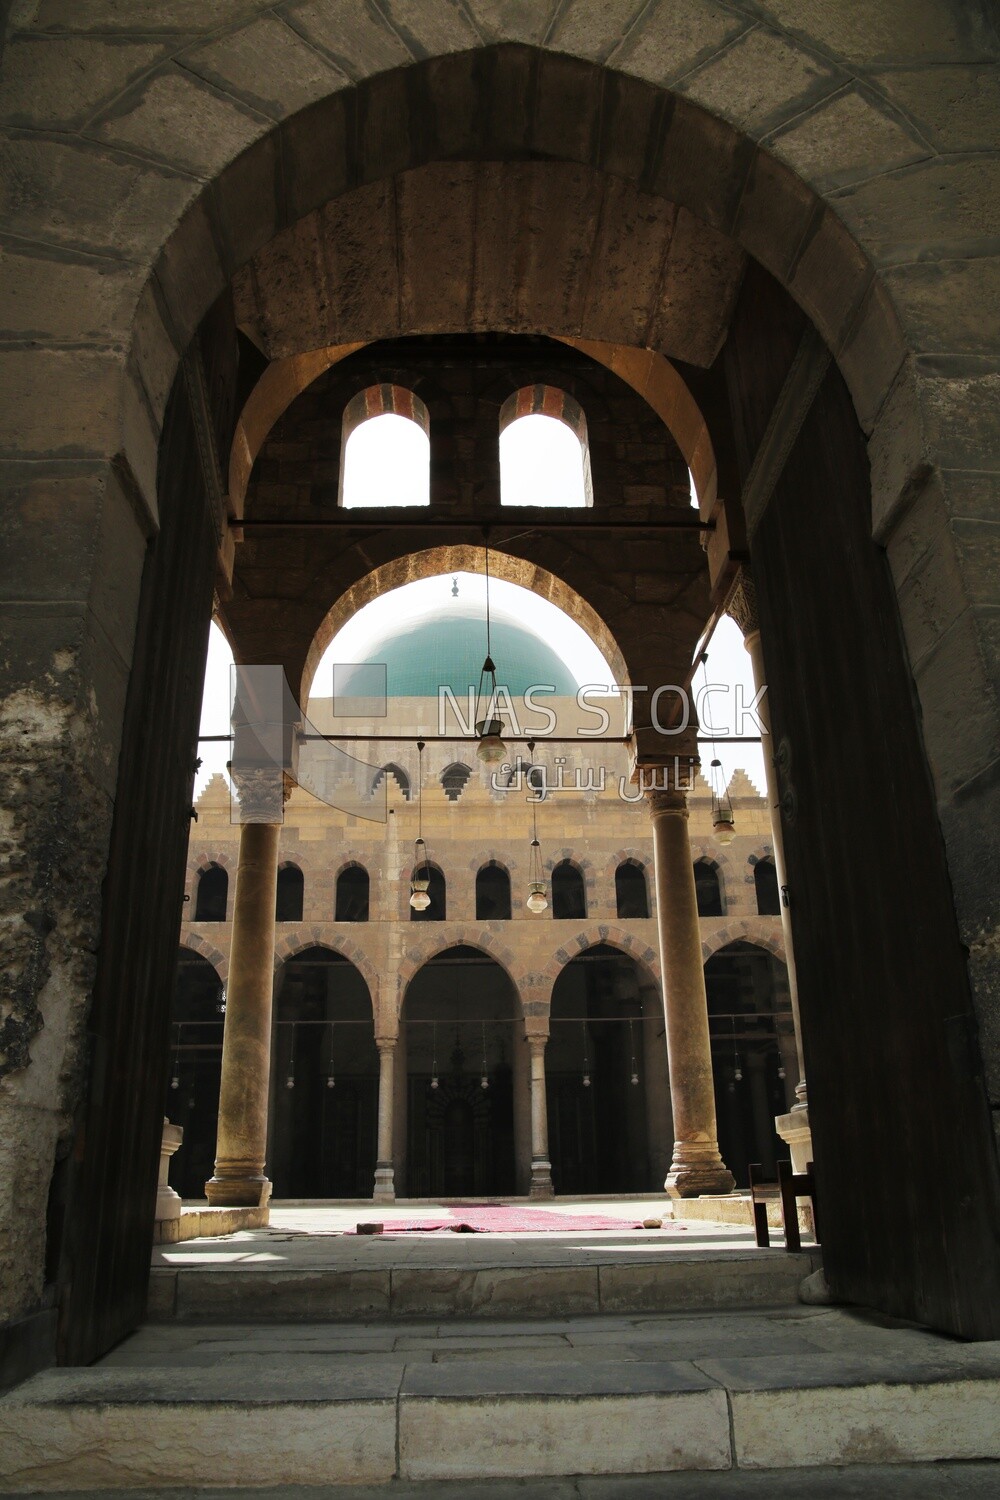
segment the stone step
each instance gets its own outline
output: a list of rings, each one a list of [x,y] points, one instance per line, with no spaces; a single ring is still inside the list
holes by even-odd
[[[611,1357],[536,1361],[515,1342],[509,1357],[410,1361],[405,1352],[304,1358],[301,1350],[254,1360],[248,1351],[223,1364],[104,1366],[46,1371],[0,1400],[0,1489],[7,1493],[206,1487],[219,1483],[249,1489],[275,1483],[309,1486],[668,1473],[680,1471],[783,1470],[835,1465],[971,1461],[1000,1458],[1000,1347],[915,1342],[909,1355],[890,1340],[883,1352],[831,1351],[685,1359]]]
[[[147,1312],[150,1321],[279,1322],[455,1317],[520,1319],[735,1309],[796,1304],[800,1282],[822,1263],[817,1248],[790,1255],[781,1249],[708,1251],[659,1257],[635,1250],[634,1244],[567,1250],[564,1264],[551,1249],[545,1262],[526,1263],[523,1245],[518,1252],[518,1263],[464,1243],[461,1261],[402,1263],[398,1245],[375,1239],[361,1244],[351,1265],[281,1266],[273,1252],[264,1263],[252,1255],[217,1264],[157,1264],[152,1271]]]

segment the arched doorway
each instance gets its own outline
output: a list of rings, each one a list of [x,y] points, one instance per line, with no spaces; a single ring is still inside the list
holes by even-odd
[[[663,1023],[657,986],[634,959],[605,943],[597,943],[572,959],[562,970],[553,989],[546,1068],[550,1160],[556,1194],[580,1194],[660,1191],[669,1165],[671,1138],[668,1073]]]
[[[181,947],[171,1015],[171,1071],[163,1112],[172,1123],[183,1127],[183,1141],[171,1162],[170,1183],[182,1198],[203,1199],[205,1182],[212,1175],[215,1152],[226,991],[213,965],[201,955]]]
[[[403,1005],[400,1043],[406,1091],[398,1127],[397,1173],[407,1197],[487,1197],[513,1195],[525,1174],[527,1079],[518,998],[513,984],[501,965],[477,948],[459,944],[429,959],[410,982]]]
[[[269,1164],[276,1198],[370,1198],[375,1168],[379,1069],[370,992],[362,975],[350,961],[330,949],[318,946],[304,950],[281,965],[276,981],[272,1056]]]
[[[748,942],[735,941],[714,954],[705,965],[720,1150],[740,1186],[748,1186],[748,1163],[760,1162],[768,1179],[775,1180],[777,1159],[789,1153],[774,1130],[774,1118],[794,1104],[795,1044],[785,965],[766,950]]]
[[[984,656],[975,618],[942,616],[930,625],[913,602],[916,586],[900,559],[929,552],[928,568],[945,571],[957,565],[951,541],[930,547],[918,528],[925,524],[931,537],[945,509],[946,484],[938,485],[934,465],[962,462],[962,454],[983,451],[979,390],[957,360],[951,372],[921,370],[921,350],[933,348],[939,330],[978,326],[976,318],[962,318],[959,294],[942,296],[937,314],[928,316],[929,335],[900,330],[887,282],[871,276],[871,264],[910,263],[901,241],[914,215],[900,210],[908,182],[917,194],[927,187],[923,166],[892,179],[885,192],[869,186],[868,197],[885,205],[856,217],[859,244],[852,243],[839,215],[770,152],[758,151],[721,119],[703,112],[698,104],[665,92],[661,109],[647,81],[628,77],[650,45],[622,51],[612,87],[586,94],[579,82],[586,58],[540,54],[545,79],[568,70],[566,98],[602,97],[602,130],[566,129],[546,135],[547,150],[567,153],[583,141],[606,153],[608,141],[633,142],[611,187],[632,176],[681,201],[680,214],[702,215],[722,228],[737,224],[742,243],[793,288],[828,346],[839,353],[864,429],[877,427],[872,446],[877,493],[870,495],[859,427],[832,370],[817,401],[813,426],[801,424],[802,411],[774,408],[790,370],[801,372],[807,392],[817,387],[808,367],[814,329],[808,326],[800,360],[794,352],[799,329],[783,307],[774,318],[747,278],[743,291],[747,308],[763,319],[763,330],[744,320],[744,339],[726,352],[732,401],[716,388],[705,389],[715,408],[738,412],[736,442],[742,469],[727,486],[734,496],[752,472],[757,506],[751,552],[762,579],[763,629],[775,691],[776,726],[786,742],[784,801],[798,815],[799,827],[788,840],[788,871],[802,926],[817,936],[803,967],[804,1028],[818,1067],[817,1143],[827,1158],[826,1201],[838,1207],[829,1219],[828,1266],[841,1291],[960,1327],[983,1328],[984,1315],[966,1293],[981,1248],[995,1243],[998,1178],[978,1052],[976,1018],[968,1002],[962,945],[982,931],[980,834],[990,824],[985,814],[992,721],[983,707],[973,737],[954,734],[954,699],[959,686],[967,704],[993,703],[981,685]],[[186,654],[198,650],[199,621],[207,622],[216,537],[209,524],[208,482],[197,470],[189,407],[178,399],[166,415],[159,466],[150,463],[150,435],[144,420],[126,423],[126,457],[148,502],[155,468],[164,476],[162,501],[186,494],[182,504],[160,503],[164,529],[151,545],[121,755],[115,760],[122,694],[108,696],[100,705],[102,728],[106,721],[112,762],[121,766],[118,785],[101,791],[120,824],[112,842],[95,1003],[85,1011],[90,977],[68,976],[79,1011],[63,1029],[71,1037],[85,1034],[78,1017],[87,1014],[94,1034],[111,1049],[113,1073],[135,1084],[149,1051],[160,1059],[170,996],[169,958],[176,940],[169,930],[179,888],[178,835],[194,730],[181,673]],[[190,342],[199,313],[216,298],[225,279],[273,231],[272,207],[260,185],[274,178],[251,170],[275,147],[254,116],[245,127],[260,138],[231,144],[244,190],[235,188],[235,173],[218,172],[210,191],[214,212],[224,215],[217,232],[198,236],[202,207],[172,239],[173,220],[164,211],[149,241],[166,248],[159,288],[183,344]],[[70,1216],[79,1234],[95,1245],[120,1233],[127,1244],[137,1236],[128,1192],[153,1172],[158,1121],[129,1102],[137,1091],[128,1087],[118,1111],[104,1111],[96,1099],[75,1166]],[[440,154],[440,133],[424,128],[427,117],[449,121],[448,141],[470,140],[495,174],[488,146],[487,120],[507,121],[509,111],[495,103],[487,113],[480,90],[473,91],[476,131],[452,117],[458,109],[450,60],[433,57],[416,66],[432,76],[409,88],[399,80],[401,106],[407,99],[422,115],[409,130],[401,107],[398,129],[385,137],[397,161],[400,139],[410,142],[409,161],[415,170],[421,155]],[[593,308],[572,307],[566,320],[509,272],[510,254],[493,257],[519,309],[530,308],[530,322],[544,328],[570,327],[638,343],[660,323],[643,320],[639,332],[608,315],[612,280],[593,266],[587,279],[550,274],[555,261],[546,241],[537,238],[540,253],[523,257],[528,267],[537,263],[562,298],[565,288],[586,285]],[[872,559],[884,547],[908,590],[902,622],[915,657],[925,658],[917,685],[924,705],[923,725],[938,784],[932,785],[913,709],[913,682],[899,650],[900,620]],[[332,103],[314,112],[306,138],[319,160],[306,154],[301,180],[310,185],[320,160],[340,174],[340,123],[344,106],[338,92]],[[439,277],[427,276],[432,318],[418,297],[387,297],[394,319],[405,304],[415,328],[446,326],[449,318],[434,305],[448,290]],[[953,212],[950,194],[922,192],[941,206],[933,213],[932,252],[947,260],[950,236],[965,234],[962,216]],[[87,833],[96,855],[89,866],[83,907],[96,913],[108,830],[96,817]],[[894,899],[874,903],[849,880],[860,862],[874,870],[879,891],[889,890],[893,872],[905,867],[912,877]],[[100,422],[94,456],[86,456],[88,483],[94,464],[107,460],[109,477],[121,475],[118,429]],[[137,524],[136,491],[114,480],[105,503],[124,533]],[[210,389],[226,389],[228,351],[201,330],[196,356],[209,362]],[[781,447],[793,446],[792,462],[767,516],[760,514],[770,502],[757,482]],[[870,1024],[874,1043],[854,1074],[855,1095],[841,1102],[852,1037],[860,1023]],[[947,1185],[938,1217],[931,1223],[915,1183],[916,1161]],[[928,1086],[928,1058],[943,1055],[959,1060],[934,1078],[934,1106],[916,1117],[908,1106]],[[824,651],[846,679],[803,690],[811,663]],[[374,182],[389,170],[372,145],[362,178],[353,159],[336,180]],[[655,46],[668,46],[668,7],[652,7],[641,18]],[[455,296],[463,308],[507,309],[481,293],[473,300],[462,277],[454,276]],[[50,755],[53,771],[66,785],[75,785],[74,736],[68,735],[61,765]],[[384,278],[382,262],[368,253],[372,238],[356,232],[356,220],[343,212],[374,278]],[[282,195],[281,213],[304,213],[323,189]],[[765,87],[766,104],[783,120],[802,106],[796,93],[783,99]],[[439,213],[410,211],[408,220],[444,238],[443,204]],[[331,298],[331,327],[323,333],[345,339],[357,331]],[[134,544],[121,582],[131,591],[143,565],[145,547]],[[752,33],[774,58],[788,40],[763,24]],[[53,230],[26,210],[25,241],[45,243]],[[101,1266],[143,1263],[139,1254],[93,1255],[77,1258]],[[944,833],[953,856],[952,871],[943,869],[934,794],[940,797]],[[133,1005],[135,995],[143,994],[146,1013],[134,1027],[122,1024],[121,1005]],[[882,837],[886,807],[908,809],[891,841]],[[947,409],[952,413],[940,429],[930,422],[925,452],[920,424],[925,412]],[[350,275],[339,279],[367,319],[370,305]],[[132,629],[126,625],[120,642],[101,647],[127,663]],[[147,828],[164,831],[130,852],[139,818]],[[895,1046],[898,1064],[889,1080],[879,1075],[880,1059]],[[658,314],[665,306],[659,280],[649,275],[649,300]],[[633,257],[637,269],[663,263],[638,243]],[[492,88],[523,77],[521,68],[497,68]],[[886,1150],[871,1154],[865,1147],[876,1125],[885,1133]],[[906,1275],[900,1278],[898,1258],[884,1254],[891,1232],[894,1245],[903,1244]],[[552,195],[534,190],[534,197],[563,229]],[[245,208],[258,208],[244,194],[259,195],[259,214],[247,213],[245,233],[232,234]],[[141,1308],[142,1286],[135,1277],[125,1300],[130,1309]],[[426,82],[441,90],[442,106],[428,113]],[[30,962],[39,989],[48,971],[32,950]],[[809,718],[821,699],[829,705],[830,725]],[[952,913],[950,872],[964,925],[960,934]],[[287,305],[298,317],[309,304],[306,298],[287,294]],[[838,953],[835,932],[852,930],[849,952]],[[851,491],[850,529],[843,522],[838,501]],[[174,639],[161,643],[163,621],[179,620]],[[319,343],[313,321],[300,345],[311,350]],[[735,112],[741,89],[734,89],[721,112]],[[47,1165],[43,1161],[38,1186],[43,1214]],[[47,407],[60,421],[68,405],[55,399]],[[864,762],[870,772],[858,789],[854,767]],[[624,296],[634,305],[631,278],[619,278]],[[852,474],[844,474],[845,431],[852,458]],[[823,755],[822,746],[837,742],[842,748],[836,759]],[[971,588],[948,590],[947,597],[979,597]],[[84,1277],[73,1280],[74,1299],[82,1304]],[[901,1283],[912,1290],[908,1310],[899,1302]],[[718,347],[704,332],[706,365]],[[217,413],[222,431],[228,428],[225,396]],[[61,451],[62,431],[54,427],[49,446]],[[503,139],[492,148],[498,161],[510,152]],[[557,83],[540,84],[540,99],[551,98]],[[879,550],[870,539],[872,511],[877,519]],[[827,44],[848,53],[850,45],[834,35]],[[80,1074],[71,1056],[62,1072],[69,1078]],[[93,401],[104,401],[105,386],[95,379]],[[500,26],[495,34],[503,40],[523,34]],[[162,144],[166,154],[179,151],[166,131]],[[36,450],[46,449],[44,423],[40,422]],[[684,225],[683,217],[662,213],[663,223]],[[692,257],[678,253],[670,257],[685,269]],[[872,183],[889,162],[874,160]],[[218,504],[218,475],[213,475],[211,504]],[[977,964],[985,1004],[991,991]],[[468,67],[467,54],[457,53],[453,67]],[[162,375],[171,369],[164,337]],[[158,418],[164,391],[150,400]],[[840,711],[847,701],[853,705],[849,725]],[[128,228],[118,224],[112,237],[114,246]],[[435,264],[431,239],[423,263]],[[876,1097],[885,1105],[878,1117],[871,1113]],[[760,441],[783,432],[785,444]],[[58,310],[60,297],[38,298]],[[651,121],[648,135],[631,120]],[[816,578],[828,585],[825,595],[813,587]],[[670,353],[684,359],[684,351],[667,342]],[[588,226],[587,251],[595,245],[592,226]],[[844,612],[843,600],[857,601],[857,608]],[[469,256],[476,268],[491,257]],[[943,164],[933,161],[925,169],[941,173]],[[225,255],[221,279],[214,257]],[[96,1347],[88,1332],[79,1347]],[[525,162],[532,173],[548,162]],[[724,59],[739,69],[738,52]],[[397,254],[398,266],[418,263]],[[468,215],[481,234],[482,217]],[[724,538],[719,555],[732,555]],[[841,628],[846,612],[853,633]],[[823,464],[816,456],[828,444]],[[854,1237],[865,1238],[863,1254]],[[867,1212],[853,1213],[859,1200]],[[569,124],[580,124],[571,110]]]

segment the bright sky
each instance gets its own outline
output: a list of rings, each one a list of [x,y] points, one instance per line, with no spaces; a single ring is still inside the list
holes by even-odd
[[[500,434],[499,447],[502,504],[553,507],[583,507],[586,503],[582,450],[580,440],[565,422],[541,414],[529,414],[512,423]]]

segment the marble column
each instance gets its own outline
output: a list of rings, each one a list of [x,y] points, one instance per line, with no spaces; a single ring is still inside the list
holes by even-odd
[[[264,1173],[267,1138],[274,948],[274,924],[280,824],[246,822],[242,825],[236,883],[222,1058],[216,1157],[213,1177],[204,1186],[211,1205],[265,1206],[270,1198],[271,1184]]]
[[[548,1145],[547,1102],[544,1055],[548,1037],[543,1035],[528,1035],[530,1054],[531,1140],[531,1177],[528,1196],[533,1199],[545,1199],[554,1197]]]
[[[380,1069],[379,1074],[377,1150],[373,1198],[375,1202],[395,1202],[393,1150],[394,1131],[395,1067],[396,1038],[385,1037],[377,1039]]]
[[[661,961],[674,1135],[673,1157],[664,1187],[673,1198],[730,1193],[736,1181],[722,1160],[718,1145],[710,1035],[693,866],[689,844],[687,797],[672,769],[662,767],[656,779],[659,789],[644,792],[652,819],[658,931]]]
[[[802,1048],[798,989],[791,921],[791,911],[785,866],[780,791],[775,760],[768,696],[765,691],[756,710],[764,731],[763,743],[766,792],[770,818],[775,871],[780,895],[779,907],[795,1039],[798,1081],[795,1086],[796,1102],[789,1114],[777,1117],[776,1126],[779,1135],[789,1145],[795,1170],[804,1171],[811,1156],[806,1075]],[[749,568],[744,565],[740,569],[737,587],[728,604],[728,612],[743,632],[745,646],[751,659],[755,691],[767,684],[753,579]]]

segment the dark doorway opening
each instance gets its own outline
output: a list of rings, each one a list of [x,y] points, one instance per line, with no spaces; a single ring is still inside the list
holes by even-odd
[[[204,1183],[213,1175],[215,1154],[226,992],[214,967],[204,957],[183,947],[180,951],[171,1018],[172,1057],[170,1078],[163,1113],[171,1122],[183,1128],[183,1140],[170,1165],[169,1183],[183,1199],[204,1199]]]
[[[339,953],[315,946],[287,961],[279,971],[275,998],[271,1088],[272,1094],[269,1171],[277,1198],[366,1198],[372,1195],[376,1160],[379,1069],[371,1000],[367,984],[357,968]]]
[[[550,1156],[555,1190],[560,1195],[660,1191],[669,1161],[670,1133],[666,1051],[657,988],[633,959],[606,944],[598,944],[571,960],[557,978],[552,997],[550,1040],[545,1052]]]
[[[742,1188],[749,1185],[748,1163],[760,1162],[769,1181],[776,1178],[776,1159],[788,1156],[788,1148],[775,1133],[774,1118],[791,1107],[796,1079],[795,1044],[785,964],[764,949],[739,940],[718,951],[704,966],[711,1036],[718,1134],[721,1155]]]
[[[407,1066],[405,1191],[409,1197],[506,1196],[516,1191],[514,1081],[517,999],[513,984],[499,964],[477,949],[460,944],[433,958],[418,971],[408,987],[403,1012]]]

